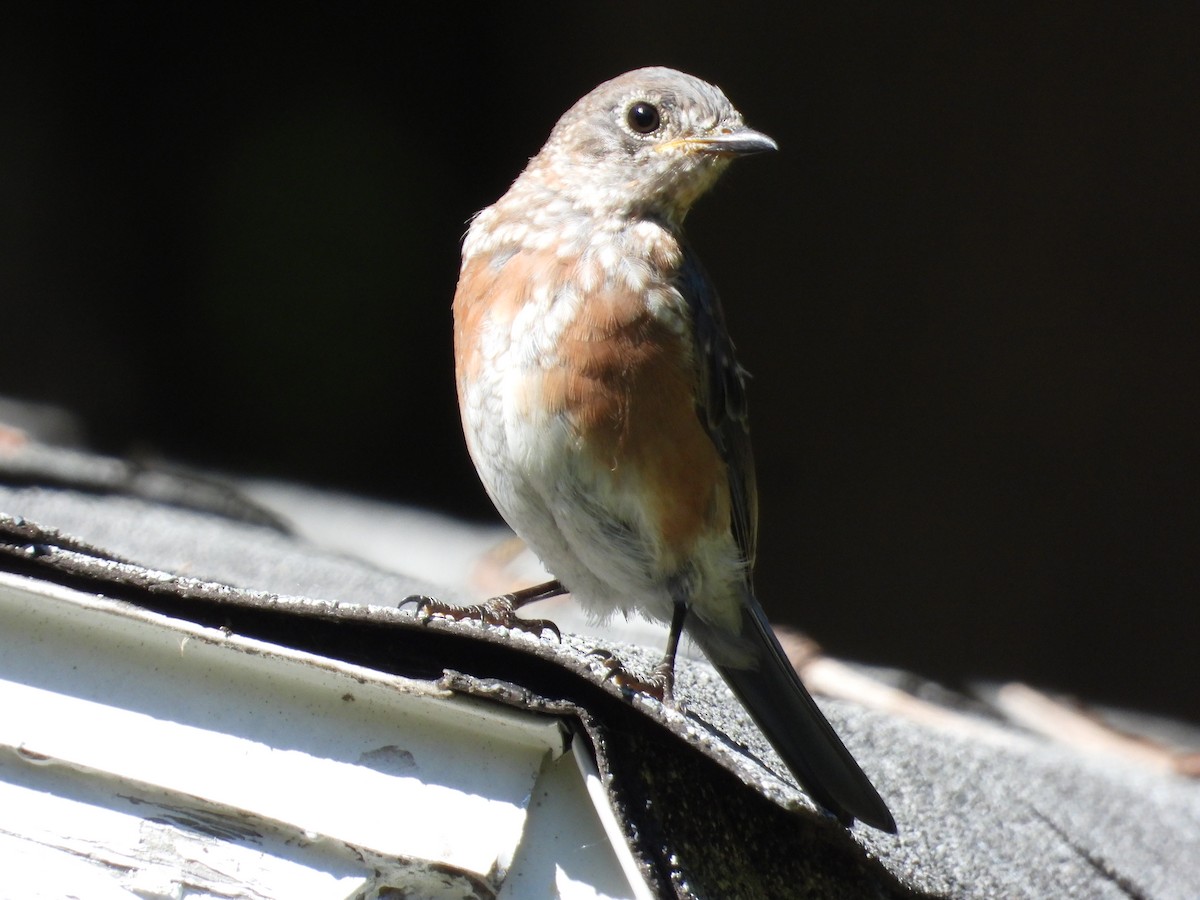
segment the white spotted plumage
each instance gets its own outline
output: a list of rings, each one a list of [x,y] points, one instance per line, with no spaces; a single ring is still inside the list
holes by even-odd
[[[487,491],[502,515],[575,599],[596,615],[635,611],[673,624],[666,666],[684,621],[804,788],[844,823],[856,817],[888,831],[896,828],[883,801],[832,730],[790,666],[753,593],[751,578],[756,546],[756,492],[744,401],[744,373],[737,365],[715,293],[682,240],[681,224],[695,200],[711,187],[734,155],[774,149],[774,141],[744,126],[741,116],[718,89],[683,73],[654,67],[632,72],[597,87],[559,120],[546,144],[500,200],[474,218],[466,236],[454,312],[458,390],[467,445]]]

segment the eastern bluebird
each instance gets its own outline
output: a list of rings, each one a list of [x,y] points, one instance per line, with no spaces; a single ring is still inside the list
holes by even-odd
[[[505,195],[474,218],[466,235],[453,311],[457,390],[468,448],[493,504],[557,580],[518,594],[517,601],[567,592],[596,616],[636,612],[672,624],[661,674],[664,693],[670,690],[675,652],[683,626],[713,662],[808,794],[846,825],[856,819],[893,833],[896,825],[887,807],[814,703],[781,649],[751,586],[757,527],[756,485],[747,426],[744,370],[737,363],[715,291],[681,230],[686,213],[736,156],[776,149],[775,141],[751,129],[717,87],[671,69],[646,67],[605,82],[569,109]]]

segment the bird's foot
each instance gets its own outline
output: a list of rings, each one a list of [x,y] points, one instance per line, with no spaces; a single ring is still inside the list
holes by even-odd
[[[603,667],[607,670],[604,680],[611,680],[619,687],[631,693],[648,696],[667,706],[674,705],[673,689],[674,675],[673,667],[665,660],[656,666],[648,676],[632,672],[609,650],[595,649],[590,654],[601,658]]]
[[[507,594],[487,599],[479,604],[460,606],[423,595],[414,595],[406,598],[401,605],[412,603],[417,606],[417,615],[426,620],[435,616],[458,621],[477,619],[485,624],[523,631],[540,637],[543,631],[550,630],[561,643],[561,631],[555,623],[547,619],[523,618],[517,615],[516,611],[521,604],[519,594]]]

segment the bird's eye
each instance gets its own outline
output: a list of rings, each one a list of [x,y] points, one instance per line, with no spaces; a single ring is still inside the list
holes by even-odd
[[[651,134],[661,126],[661,118],[658,108],[653,104],[643,101],[639,101],[630,106],[627,113],[627,122],[630,129],[637,134]]]

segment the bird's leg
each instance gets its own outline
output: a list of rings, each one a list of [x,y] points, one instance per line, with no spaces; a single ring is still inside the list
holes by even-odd
[[[568,592],[559,581],[553,580],[488,599],[479,604],[460,606],[422,595],[414,595],[407,598],[401,604],[416,603],[418,615],[425,617],[438,616],[455,620],[478,619],[486,624],[516,629],[537,635],[549,628],[561,642],[561,632],[554,622],[544,619],[525,619],[518,616],[516,611],[532,602],[561,595]]]
[[[596,655],[605,656],[604,666],[609,670],[606,678],[611,679],[619,686],[627,690],[648,695],[667,705],[673,705],[674,666],[678,648],[689,607],[685,602],[675,601],[667,642],[663,658],[647,679],[633,674],[614,656],[606,651],[593,651]]]

